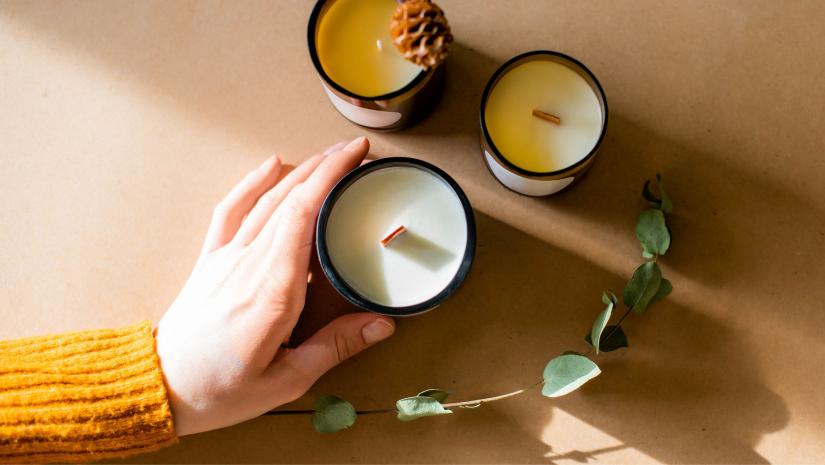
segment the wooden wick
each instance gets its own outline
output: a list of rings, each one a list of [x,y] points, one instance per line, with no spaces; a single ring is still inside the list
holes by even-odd
[[[553,123],[559,125],[561,124],[561,120],[558,116],[548,113],[542,111],[537,109],[532,109],[532,115],[536,117],[540,118]]]
[[[401,225],[380,241],[382,246],[387,247],[391,241],[397,237],[402,234],[407,230],[405,226]]]

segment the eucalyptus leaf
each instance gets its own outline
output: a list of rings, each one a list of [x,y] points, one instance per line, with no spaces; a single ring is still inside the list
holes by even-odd
[[[672,202],[665,189],[663,183],[661,175],[657,173],[656,178],[661,200],[661,204],[660,209],[666,213],[672,213],[673,207]]]
[[[428,389],[421,392],[416,396],[421,397],[429,397],[435,399],[442,404],[446,400],[449,395],[449,393],[445,391],[437,389]]]
[[[657,255],[664,255],[667,251],[670,245],[670,233],[666,225],[664,214],[661,210],[655,209],[648,209],[641,213],[637,221],[636,230],[636,235],[641,244],[645,258],[651,258]]]
[[[549,397],[558,397],[570,393],[601,373],[597,365],[586,357],[579,355],[568,354],[559,356],[551,360],[545,367],[543,373],[544,384],[542,390],[542,395]]]
[[[314,407],[315,411],[311,417],[312,424],[316,431],[323,433],[333,433],[347,428],[353,425],[357,416],[355,409],[350,403],[343,399],[332,395],[324,395],[316,400]]]
[[[626,335],[621,327],[617,327],[614,325],[610,325],[605,328],[600,339],[600,352],[610,352],[622,348],[628,347],[628,341]],[[591,334],[587,334],[585,338],[586,342],[592,345]]]
[[[647,179],[643,187],[642,196],[650,205],[656,208],[661,208],[663,202],[659,198],[655,196],[650,189],[650,185],[651,181]]]
[[[661,271],[656,262],[646,262],[637,268],[624,289],[623,298],[624,305],[636,312],[640,314],[645,312],[647,307],[658,291],[662,280]]]
[[[600,348],[600,342],[602,333],[611,317],[614,306],[614,302],[610,300],[606,307],[597,317],[592,326],[590,336],[591,336],[592,344],[598,355]]]
[[[398,412],[398,419],[402,421],[411,421],[422,417],[452,414],[452,410],[445,409],[439,401],[431,397],[425,396],[415,396],[401,399],[396,402],[396,408]]]
[[[617,300],[616,296],[611,291],[607,291],[602,294],[602,300],[605,305],[607,305],[611,303],[616,304]]]
[[[656,293],[651,300],[650,303],[651,304],[666,297],[671,293],[673,288],[672,283],[668,280],[662,277],[660,285]]]
[[[672,202],[665,189],[662,180],[661,175],[657,173],[656,176],[656,181],[659,192],[659,196],[655,195],[650,188],[651,181],[645,181],[642,192],[642,197],[650,204],[656,208],[661,210],[666,213],[671,213],[673,208]]]

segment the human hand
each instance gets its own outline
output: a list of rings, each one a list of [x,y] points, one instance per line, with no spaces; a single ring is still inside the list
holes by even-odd
[[[360,164],[369,150],[369,142],[362,136],[342,148],[340,144],[304,162],[278,182],[282,164],[274,156],[244,178],[215,209],[202,252],[190,277],[177,298],[158,324],[156,335],[157,349],[172,408],[176,431],[179,436],[225,427],[256,417],[273,408],[299,398],[324,373],[345,359],[390,336],[394,330],[393,319],[369,313],[350,314],[337,318],[293,350],[281,347],[290,335],[304,306],[316,217],[325,196],[343,175]]]

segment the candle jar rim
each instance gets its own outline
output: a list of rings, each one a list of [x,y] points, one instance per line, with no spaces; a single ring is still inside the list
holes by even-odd
[[[608,120],[608,105],[606,95],[600,83],[594,74],[581,62],[575,58],[561,52],[549,50],[534,50],[519,54],[509,59],[494,72],[486,84],[481,99],[479,117],[482,135],[495,157],[508,169],[524,177],[539,179],[553,178],[564,175],[590,162],[598,151],[604,139],[607,130]],[[508,72],[519,64],[541,56],[554,58],[556,62],[567,66],[574,71],[584,74],[585,79],[596,94],[598,100],[602,110],[602,122],[600,134],[595,144],[586,155],[575,163],[556,170],[544,172],[531,171],[514,164],[498,149],[487,127],[485,112],[489,97],[499,80]],[[576,66],[571,68],[570,64]]]
[[[476,228],[473,210],[468,198],[456,181],[441,169],[425,161],[413,158],[399,156],[374,160],[355,168],[339,180],[323,201],[316,224],[316,246],[319,262],[326,277],[338,293],[351,303],[363,309],[376,313],[397,317],[416,315],[430,310],[436,307],[454,293],[464,281],[469,273],[474,258],[476,243]],[[449,186],[458,198],[464,211],[467,231],[466,245],[458,268],[451,281],[434,296],[424,301],[411,305],[395,307],[381,304],[366,298],[349,285],[333,265],[327,245],[326,236],[326,226],[334,205],[347,188],[363,176],[376,171],[394,166],[406,166],[424,170],[438,177]]]
[[[317,29],[320,25],[321,16],[325,6],[337,0],[317,0],[311,12],[308,24],[307,35],[308,46],[310,57],[314,67],[325,83],[337,91],[349,97],[360,100],[367,101],[383,101],[390,100],[403,95],[411,91],[424,82],[428,76],[434,72],[436,68],[421,69],[419,73],[408,83],[399,89],[388,93],[376,96],[364,96],[351,91],[347,89],[332,79],[325,70],[322,64],[317,50],[316,35]],[[387,27],[389,30],[390,18],[387,19]]]

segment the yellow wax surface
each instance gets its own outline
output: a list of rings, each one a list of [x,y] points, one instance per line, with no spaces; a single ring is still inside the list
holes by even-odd
[[[404,59],[392,42],[390,35],[390,22],[397,5],[396,0],[336,0],[328,9],[321,19],[317,37],[317,51],[322,67],[332,80],[346,89],[361,96],[372,97],[383,95],[400,89],[410,83],[423,69]]]
[[[485,110],[485,118],[489,135],[502,155],[513,164],[528,171],[547,172],[563,169],[583,159],[595,145],[600,135],[602,124],[602,112],[596,94],[581,76],[563,64],[550,61],[534,60],[522,64],[509,70],[497,83],[489,95]],[[559,125],[531,115],[534,108],[560,117],[561,121]]]

